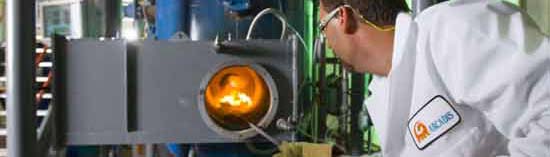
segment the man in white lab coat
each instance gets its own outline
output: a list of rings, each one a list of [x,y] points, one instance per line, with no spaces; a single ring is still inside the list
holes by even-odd
[[[406,11],[404,2],[397,0],[321,0],[320,17],[322,18],[320,27],[336,54],[349,69],[361,73],[368,72],[374,74],[374,79],[369,88],[373,94],[367,101],[367,107],[381,140],[383,156],[478,156],[482,157],[495,156],[525,156],[546,157],[550,156],[550,39],[542,34],[539,29],[529,17],[514,6],[507,3],[490,1],[470,2],[458,0],[439,4],[427,9],[413,19]]]

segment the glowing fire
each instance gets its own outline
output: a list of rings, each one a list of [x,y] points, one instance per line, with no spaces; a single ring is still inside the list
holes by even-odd
[[[233,67],[225,68],[216,73],[211,79],[208,84],[205,92],[206,106],[211,116],[215,116],[221,120],[225,118],[233,116],[240,117],[247,115],[251,115],[265,112],[269,104],[270,94],[266,85],[262,78],[252,69],[246,66],[235,66]]]
[[[240,106],[243,104],[247,105],[245,106],[250,106],[252,105],[252,101],[250,97],[247,94],[239,92],[231,92],[231,94],[223,96],[220,100],[220,103],[227,104],[228,104],[231,106]]]

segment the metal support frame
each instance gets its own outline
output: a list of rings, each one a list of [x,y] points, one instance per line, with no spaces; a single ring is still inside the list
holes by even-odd
[[[34,70],[33,57],[35,49],[35,0],[7,0],[7,54],[7,97],[7,127],[8,133],[7,140],[8,156],[13,157],[30,157],[37,156],[37,143],[36,120],[33,89],[34,75]]]

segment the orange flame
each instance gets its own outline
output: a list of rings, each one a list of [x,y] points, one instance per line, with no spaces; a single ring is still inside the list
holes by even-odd
[[[233,93],[224,96],[220,99],[220,103],[230,104],[228,105],[233,106],[235,106],[234,107],[243,105],[250,106],[252,105],[252,101],[250,97],[246,94],[241,92],[231,92]]]

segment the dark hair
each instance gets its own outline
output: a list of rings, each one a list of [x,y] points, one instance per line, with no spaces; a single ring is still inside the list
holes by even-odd
[[[379,26],[391,25],[395,25],[395,21],[399,12],[408,12],[409,10],[405,0],[319,0],[322,2],[326,11],[330,11],[342,5],[349,5],[355,9],[357,9],[362,16],[368,20]]]

